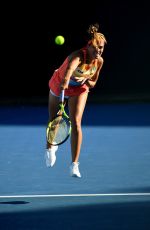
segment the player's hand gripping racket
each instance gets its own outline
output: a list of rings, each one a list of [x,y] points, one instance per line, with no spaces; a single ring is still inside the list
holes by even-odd
[[[71,131],[71,122],[68,115],[67,115],[65,111],[64,98],[64,90],[62,90],[60,97],[59,112],[58,110],[57,116],[52,120],[54,121],[49,122],[47,128],[47,140],[49,144],[54,145],[59,145],[63,143],[67,140],[70,135]]]

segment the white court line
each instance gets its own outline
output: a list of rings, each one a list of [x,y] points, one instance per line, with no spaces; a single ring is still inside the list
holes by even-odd
[[[40,198],[57,197],[93,197],[104,196],[102,197],[107,196],[150,196],[150,193],[103,193],[99,194],[59,194],[47,195],[49,194],[45,195],[40,194],[38,195],[17,195],[7,196],[9,195],[4,196],[0,196],[0,199],[7,198]]]

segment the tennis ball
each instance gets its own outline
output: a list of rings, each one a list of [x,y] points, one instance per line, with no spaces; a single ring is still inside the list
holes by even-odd
[[[55,37],[55,43],[58,45],[63,45],[65,41],[64,37],[61,35],[59,35]]]

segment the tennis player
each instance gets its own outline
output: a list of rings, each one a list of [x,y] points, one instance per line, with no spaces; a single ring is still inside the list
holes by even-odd
[[[82,139],[82,130],[81,123],[83,114],[88,97],[89,89],[95,86],[99,77],[100,71],[103,65],[104,60],[101,56],[104,50],[104,47],[107,42],[105,36],[99,32],[99,24],[97,23],[89,26],[88,31],[89,38],[86,45],[82,48],[73,52],[68,56],[66,58],[62,64],[53,74],[49,81],[49,86],[50,90],[49,95],[49,121],[53,120],[58,110],[59,100],[59,96],[62,89],[66,90],[65,91],[65,97],[68,103],[69,116],[72,124],[71,141],[71,145],[72,161],[70,167],[70,175],[74,177],[81,177],[79,169],[79,158],[81,149]],[[46,151],[46,163],[47,167],[51,167],[55,164],[56,160],[56,152],[59,146],[52,146],[47,142]]]

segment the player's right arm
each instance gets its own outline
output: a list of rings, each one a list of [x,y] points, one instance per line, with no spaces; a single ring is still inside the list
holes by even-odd
[[[63,80],[62,79],[61,87],[62,91],[64,89],[67,89],[69,84],[70,78],[75,70],[81,62],[81,56],[79,51],[72,53],[68,58],[68,65],[67,65]]]

